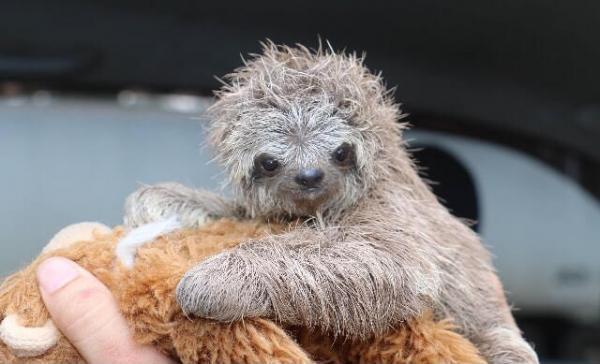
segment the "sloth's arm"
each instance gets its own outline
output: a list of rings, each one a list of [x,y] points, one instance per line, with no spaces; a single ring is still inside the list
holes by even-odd
[[[176,216],[183,227],[197,227],[214,218],[232,216],[237,212],[233,205],[216,194],[208,191],[193,189],[177,183],[163,183],[155,185],[142,186],[127,198],[125,205],[124,224],[129,227],[134,227]]]
[[[247,243],[233,250],[221,253],[201,263],[186,273],[177,288],[177,300],[185,313],[223,321],[232,321],[250,317],[271,317],[281,322],[319,328],[348,337],[363,337],[384,332],[396,324],[429,308],[456,320],[461,332],[467,335],[477,346],[490,364],[538,364],[535,353],[521,336],[514,322],[498,279],[492,269],[485,268],[476,274],[461,263],[452,264],[452,259],[435,259],[425,247],[426,241],[418,241],[415,245],[394,251],[386,251],[386,244],[377,243],[335,231],[317,231],[307,228],[300,228],[289,233]]]
[[[383,332],[407,317],[416,315],[436,297],[436,270],[418,257],[411,259],[410,254],[419,254],[407,251],[407,259],[402,260],[402,264],[383,247],[364,240],[348,238],[340,240],[341,234],[333,230],[316,232],[308,228],[301,228],[289,233],[247,243],[235,249],[212,257],[187,272],[177,288],[178,303],[186,313],[224,321],[230,321],[255,316],[271,317],[283,322],[321,328],[337,334],[358,337]]]
[[[489,364],[538,364],[538,359],[536,353],[523,337],[516,324],[512,315],[499,279],[492,270],[480,272],[450,286],[442,289],[440,304],[453,306],[446,311],[446,315],[453,318],[463,332],[478,348]],[[464,286],[470,286],[470,289],[465,290]]]

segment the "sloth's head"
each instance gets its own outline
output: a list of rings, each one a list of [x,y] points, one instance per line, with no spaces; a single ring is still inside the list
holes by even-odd
[[[358,56],[336,54],[327,50],[311,51],[303,47],[291,48],[269,44],[264,45],[264,52],[227,77],[229,82],[217,94],[217,101],[211,108],[211,141],[216,150],[218,160],[226,167],[231,185],[253,214],[258,216],[285,215],[293,216],[334,215],[352,207],[378,182],[378,178],[388,172],[390,147],[396,151],[399,146],[399,111],[386,90],[380,77],[369,72]]]

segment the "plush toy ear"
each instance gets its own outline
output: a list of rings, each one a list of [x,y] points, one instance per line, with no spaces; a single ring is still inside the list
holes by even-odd
[[[112,230],[107,226],[103,224],[95,222],[83,222],[76,224],[70,225],[60,230],[43,249],[41,253],[46,253],[55,250],[67,247],[79,241],[90,241],[95,239],[99,235],[109,234]]]
[[[16,356],[22,358],[38,356],[45,353],[57,344],[60,334],[54,325],[52,320],[48,320],[43,326],[37,327],[28,327],[20,325],[18,315],[12,314],[5,317],[0,324],[0,339],[12,352]]]

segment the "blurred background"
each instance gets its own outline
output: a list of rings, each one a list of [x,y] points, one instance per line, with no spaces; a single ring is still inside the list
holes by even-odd
[[[367,53],[367,66],[381,72],[409,115],[413,128],[407,135],[412,149],[440,198],[456,215],[477,221],[473,228],[480,232],[496,258],[495,262],[526,337],[533,341],[544,363],[600,363],[600,1],[442,1],[234,1],[229,2],[108,0],[63,0],[55,3],[42,0],[1,1],[0,7],[0,276],[8,274],[30,261],[57,230],[70,223],[86,220],[115,224],[121,223],[123,199],[140,184],[171,180],[216,190],[222,181],[218,166],[209,163],[210,151],[201,148],[203,133],[201,118],[220,77],[241,64],[241,55],[260,51],[259,42],[268,38],[278,43],[317,45],[319,36],[330,41],[334,48]]]

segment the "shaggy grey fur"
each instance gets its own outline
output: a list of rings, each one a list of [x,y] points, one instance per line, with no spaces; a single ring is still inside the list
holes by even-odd
[[[384,332],[405,319],[432,308],[440,317],[452,316],[462,330],[479,348],[491,364],[538,363],[536,354],[520,335],[487,252],[475,233],[443,207],[420,177],[402,141],[401,112],[386,90],[380,77],[369,72],[357,55],[342,55],[322,49],[312,52],[303,47],[291,48],[265,44],[264,51],[228,77],[228,83],[217,94],[217,101],[211,108],[211,141],[216,150],[218,159],[225,167],[235,194],[233,201],[227,203],[215,195],[174,184],[143,187],[129,198],[126,209],[126,224],[133,226],[175,214],[185,225],[195,226],[210,218],[223,216],[258,217],[274,221],[301,218],[300,226],[284,234],[247,242],[233,250],[221,253],[200,264],[187,273],[178,286],[178,301],[185,312],[224,321],[237,320],[253,316],[270,317],[285,323],[312,326],[344,337],[363,337]],[[325,172],[319,188],[305,189],[295,181],[296,174],[307,167]],[[254,158],[265,153],[277,159],[280,168],[274,173],[265,173]],[[343,164],[336,162],[334,152],[343,142],[355,148]]]

